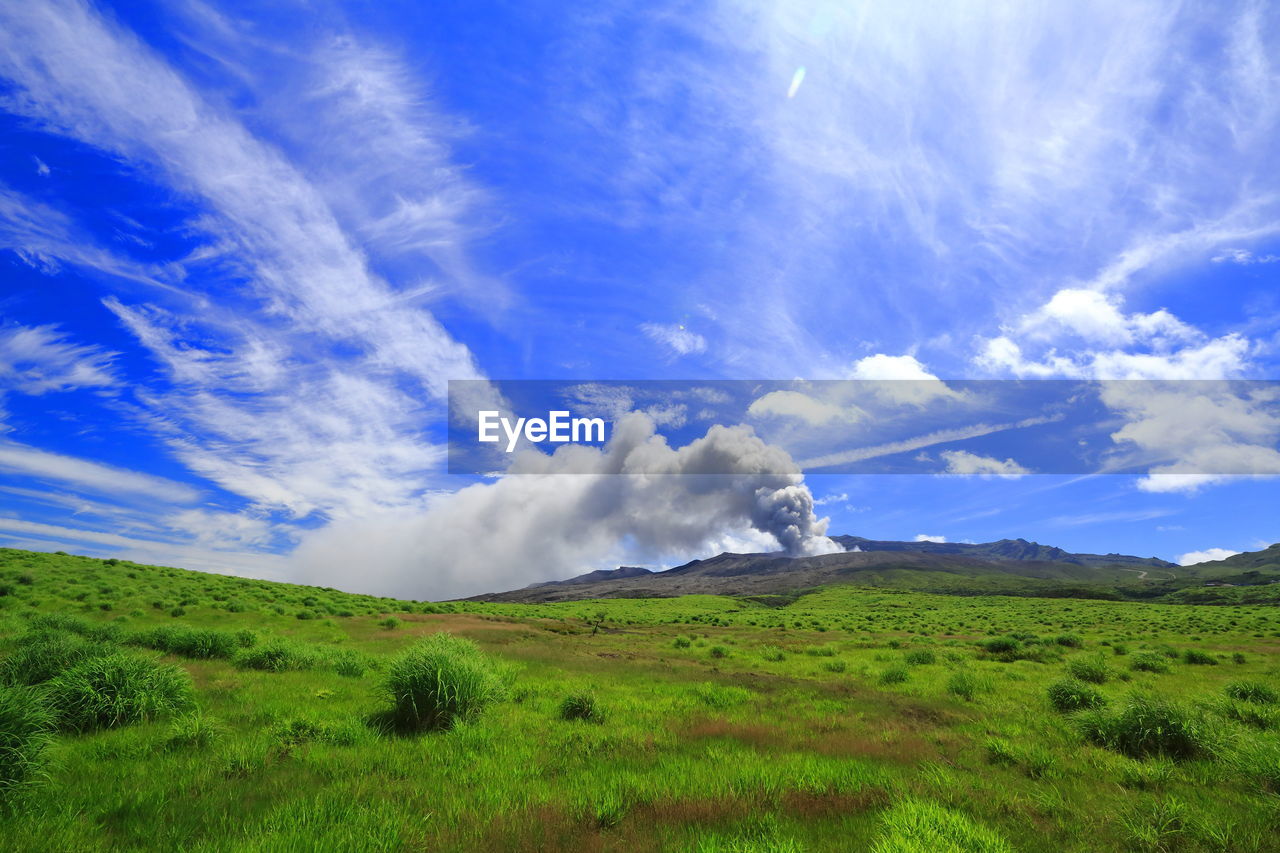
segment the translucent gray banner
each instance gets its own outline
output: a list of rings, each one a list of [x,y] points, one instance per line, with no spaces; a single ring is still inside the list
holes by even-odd
[[[1280,382],[1273,380],[812,380],[616,381],[466,380],[449,382],[449,472],[474,475],[525,474],[723,475],[764,472],[950,475],[1011,478],[1035,474],[1139,474],[1164,478],[1280,475]]]

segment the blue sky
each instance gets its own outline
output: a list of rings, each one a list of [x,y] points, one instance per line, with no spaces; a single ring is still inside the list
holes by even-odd
[[[621,562],[672,563],[722,546],[761,544],[752,517],[707,510],[705,534],[666,536],[627,499],[690,509],[688,494],[631,493],[593,535],[578,537],[574,509],[535,490],[446,474],[444,396],[448,379],[1276,378],[1280,351],[1279,12],[1265,3],[1029,3],[943,8],[923,3],[549,4],[32,3],[0,8],[0,542],[420,596],[472,593]],[[1033,539],[1071,549],[1178,557],[1210,549],[1247,550],[1276,541],[1277,481],[1247,478],[807,476],[831,532],[880,538]],[[1249,410],[1261,472],[1277,435],[1267,415]],[[546,504],[536,522],[511,520],[529,500]],[[437,548],[442,529],[468,535]]]

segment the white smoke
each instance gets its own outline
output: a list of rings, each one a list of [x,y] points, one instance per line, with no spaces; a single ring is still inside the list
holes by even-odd
[[[338,522],[309,534],[294,553],[295,573],[305,582],[402,597],[441,599],[508,589],[626,562],[700,556],[720,550],[769,550],[779,547],[797,557],[843,550],[825,536],[828,519],[815,517],[813,498],[797,466],[785,450],[765,444],[748,426],[712,426],[704,436],[678,449],[669,446],[647,414],[631,413],[616,422],[610,442],[602,449],[566,444],[550,456],[530,449],[518,452],[509,473],[493,483],[472,485],[437,500],[425,513]]]

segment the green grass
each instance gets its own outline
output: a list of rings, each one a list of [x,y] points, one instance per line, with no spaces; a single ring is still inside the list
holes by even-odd
[[[80,732],[94,729],[122,726],[187,710],[194,705],[194,693],[190,675],[182,668],[123,652],[90,658],[76,664],[49,682],[45,701],[60,728]]]
[[[392,704],[391,717],[398,726],[409,729],[444,729],[477,716],[490,705],[505,698],[506,691],[499,669],[472,641],[442,633],[420,641],[392,660],[389,666],[384,686]]]
[[[1107,703],[1102,693],[1076,678],[1068,678],[1051,683],[1047,689],[1047,693],[1050,704],[1058,711],[1066,713],[1082,710],[1093,710],[1101,708]]]
[[[1214,751],[1216,739],[1210,724],[1201,714],[1166,698],[1143,694],[1133,694],[1118,712],[1111,714],[1104,711],[1096,711],[1081,720],[1081,727],[1087,736],[1096,743],[1135,758],[1161,756],[1179,760],[1207,757]]]
[[[1280,701],[1280,691],[1266,684],[1256,681],[1239,681],[1230,683],[1224,688],[1224,692],[1231,698],[1256,704],[1266,705],[1275,704]]]
[[[602,723],[605,718],[604,710],[592,692],[578,692],[565,697],[559,707],[559,715],[561,719],[583,721],[597,723]]]
[[[882,816],[883,831],[872,848],[873,853],[1012,853],[1013,849],[997,832],[980,824],[961,812],[933,802],[910,799],[897,804]]]
[[[41,719],[31,732],[27,775],[0,814],[0,846],[17,851],[193,850],[686,851],[1205,850],[1269,851],[1280,830],[1280,733],[1271,723],[1280,682],[1280,611],[1265,605],[1219,606],[929,593],[842,587],[766,599],[696,596],[533,605],[402,601],[115,561],[0,550],[0,672]],[[99,717],[55,731],[52,688],[85,664],[124,658],[179,672],[191,702]],[[103,676],[87,680],[98,695],[136,680]],[[1106,677],[1089,683],[1069,675],[1099,666]],[[1188,649],[1222,665],[1188,663]]]
[[[43,766],[45,754],[54,725],[54,717],[36,692],[28,688],[0,687],[0,807],[8,805],[21,788],[37,779]]]

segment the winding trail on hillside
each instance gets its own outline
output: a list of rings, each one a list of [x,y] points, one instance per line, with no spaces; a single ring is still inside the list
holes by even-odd
[[[1128,569],[1122,568],[1121,571],[1136,572],[1139,580],[1148,580],[1149,571],[1147,570]],[[1171,580],[1176,579],[1176,575],[1170,571],[1169,576],[1166,580]],[[1157,580],[1156,578],[1151,580]]]

